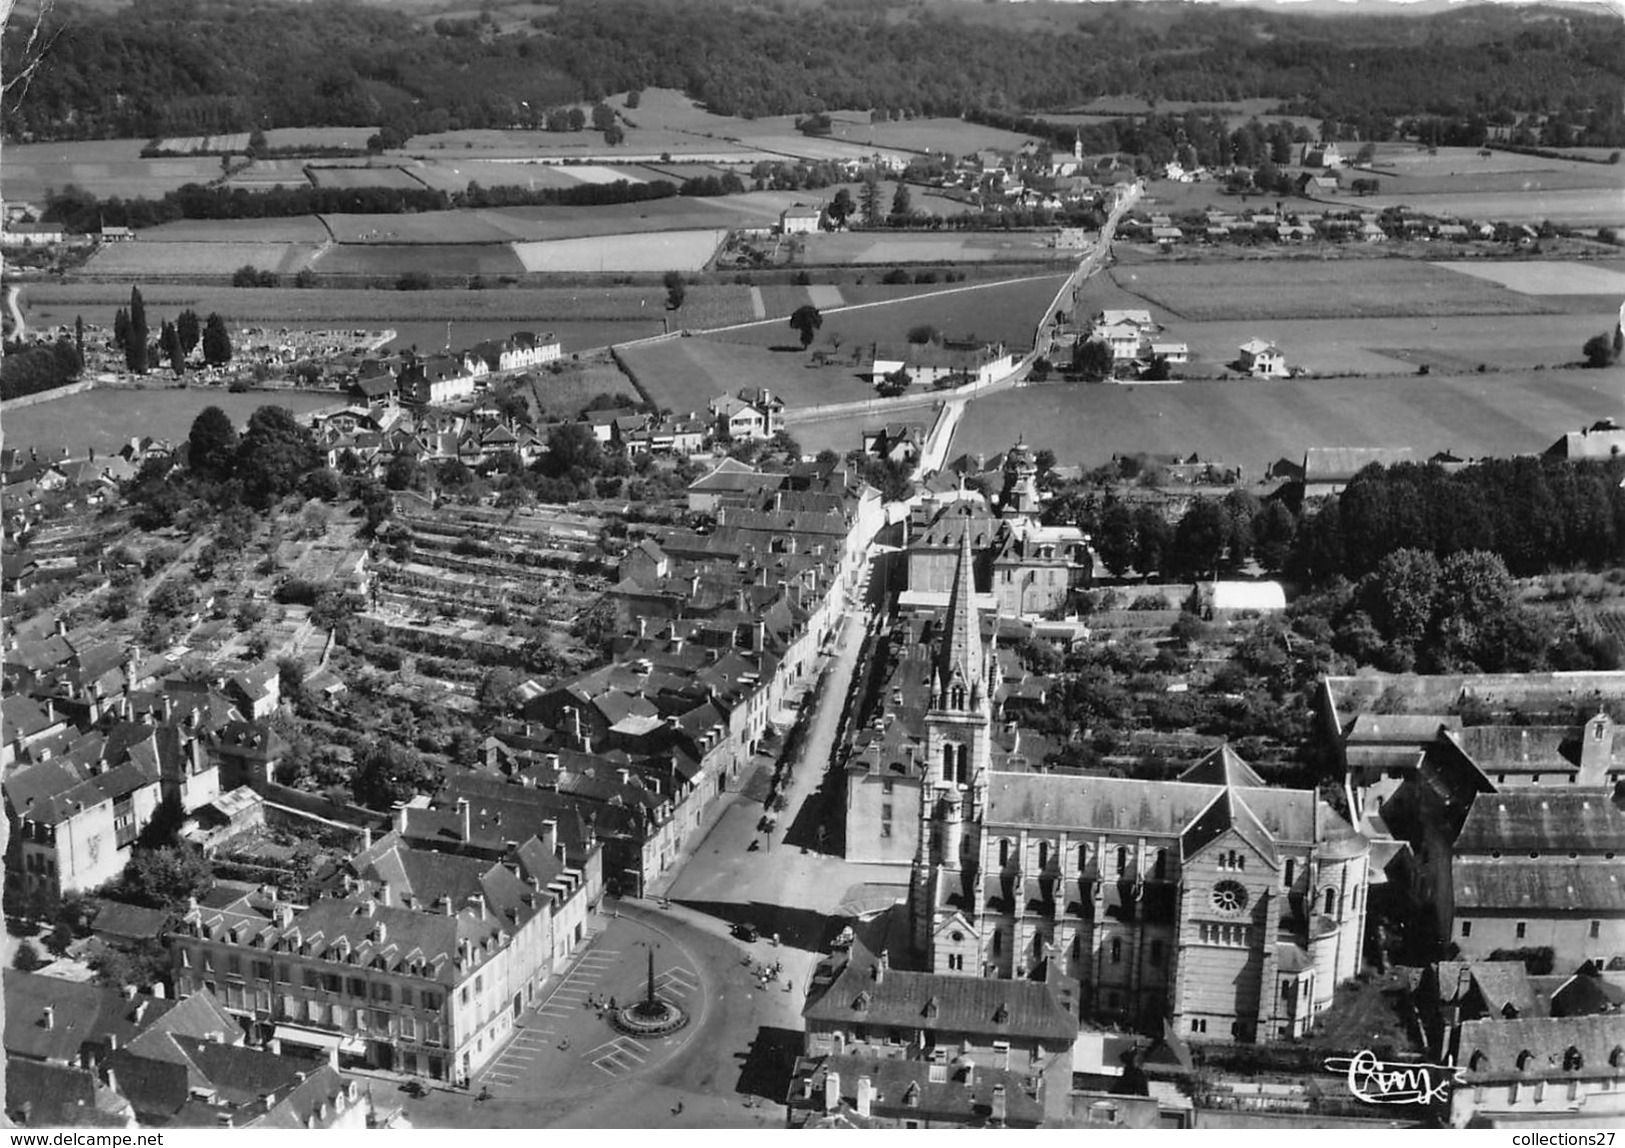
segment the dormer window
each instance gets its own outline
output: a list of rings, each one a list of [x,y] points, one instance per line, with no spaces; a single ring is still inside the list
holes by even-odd
[[[857,1011],[866,1011],[869,1007],[871,998],[869,992],[866,990],[859,993],[853,1001],[853,1008]]]

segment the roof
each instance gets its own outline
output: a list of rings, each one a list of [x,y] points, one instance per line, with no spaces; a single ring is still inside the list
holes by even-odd
[[[1551,913],[1599,911],[1625,912],[1625,867],[1615,862],[1531,859],[1522,857],[1502,860],[1456,860],[1452,867],[1454,905],[1458,914],[1468,911],[1524,911],[1536,917]]]
[[[927,1061],[856,1055],[832,1055],[814,1060],[805,1058],[796,1065],[790,1098],[804,1108],[825,1109],[825,1086],[831,1073],[837,1077],[840,1100],[847,1109],[855,1109],[858,1079],[867,1079],[871,1086],[870,1114],[883,1119],[921,1119],[935,1123],[980,1124],[990,1120],[995,1086],[1003,1086],[1005,1101],[1004,1124],[1036,1127],[1045,1116],[1042,1097],[1029,1090],[1025,1074],[978,1065],[935,1066]],[[933,1069],[941,1079],[933,1080]]]
[[[89,903],[93,911],[91,922],[94,932],[99,935],[125,939],[155,939],[160,937],[170,919],[169,912],[107,899],[93,899]]]
[[[1436,740],[1442,727],[1461,729],[1461,717],[1453,715],[1423,715],[1358,713],[1344,732],[1345,744],[1349,746],[1360,744],[1398,744],[1409,748],[1423,746]]]
[[[1456,1063],[1465,1068],[1468,1084],[1515,1080],[1561,1079],[1616,1076],[1625,1060],[1625,1038],[1618,1015],[1470,1020],[1461,1026]]]
[[[110,1034],[126,1045],[144,1025],[175,1006],[173,1002],[141,996],[127,1000],[118,990],[8,969],[3,973],[5,1008],[4,1041],[6,1054],[67,1064],[78,1060],[84,1044],[103,1044]],[[47,1024],[46,1008],[52,1010]]]
[[[1220,610],[1283,611],[1286,607],[1284,590],[1278,582],[1252,582],[1221,581],[1212,583],[1212,609]]]
[[[1454,846],[1457,857],[1499,850],[1514,854],[1535,851],[1546,853],[1625,853],[1625,810],[1603,793],[1540,789],[1510,790],[1476,795]]]
[[[1047,985],[1032,981],[945,975],[886,969],[878,980],[873,975],[878,963],[874,955],[856,944],[838,974],[825,991],[810,1000],[802,1011],[806,1021],[846,1025],[858,1024],[1048,1042],[1069,1047],[1078,1034],[1077,1022]]]

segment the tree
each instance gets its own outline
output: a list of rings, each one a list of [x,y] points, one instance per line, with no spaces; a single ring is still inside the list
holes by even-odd
[[[395,805],[431,788],[436,780],[436,771],[428,765],[416,750],[376,740],[363,752],[352,779],[352,791],[357,802],[369,808],[388,811]]]
[[[1079,340],[1074,346],[1074,366],[1087,380],[1098,381],[1111,377],[1113,371],[1114,361],[1111,349],[1107,343],[1099,339]]]
[[[309,429],[299,423],[287,408],[263,406],[251,415],[236,455],[234,472],[243,482],[245,496],[251,504],[264,508],[296,489],[301,479],[322,464],[323,458]]]
[[[1604,333],[1592,337],[1585,342],[1583,349],[1586,361],[1585,365],[1590,368],[1603,368],[1613,365],[1617,358],[1614,346],[1614,339]]]
[[[201,332],[201,325],[196,312],[189,308],[181,311],[176,320],[176,329],[184,354],[189,357],[198,346]]]
[[[124,350],[128,347],[129,329],[129,315],[127,309],[120,307],[116,310],[113,322],[113,345],[120,350]]]
[[[627,109],[637,109],[641,103],[641,89],[633,88],[627,94],[625,100],[625,105]]]
[[[129,370],[138,374],[145,374],[148,368],[148,347],[149,333],[143,300],[138,287],[132,287],[125,347],[126,364]]]
[[[1387,555],[1358,584],[1355,601],[1370,619],[1386,648],[1381,655],[1384,669],[1400,672],[1413,670],[1417,654],[1428,640],[1438,607],[1441,569],[1437,559],[1431,552],[1404,548]]]
[[[1376,148],[1374,143],[1368,142],[1363,144],[1357,151],[1354,158],[1354,165],[1362,167],[1369,167],[1376,158]]]
[[[160,346],[177,378],[185,374],[185,356],[175,326],[165,319],[161,327]]]
[[[809,348],[823,322],[822,315],[816,307],[810,304],[804,304],[796,309],[789,318],[788,325],[799,334],[803,349]]]
[[[13,959],[13,967],[22,972],[33,972],[42,967],[47,963],[32,940],[24,939],[18,946]]]
[[[682,307],[686,297],[686,283],[682,274],[675,270],[670,270],[665,274],[663,282],[667,292],[667,310],[678,310]]]
[[[170,845],[153,848],[137,848],[124,872],[122,893],[131,901],[154,908],[184,910],[189,898],[199,896],[213,884],[213,875],[208,862],[201,851],[189,845]]]
[[[1114,500],[1103,510],[1099,527],[1094,539],[1101,560],[1109,572],[1117,577],[1123,577],[1134,562],[1136,541],[1134,512],[1124,503]]]
[[[891,214],[894,219],[906,219],[911,213],[912,209],[910,192],[906,183],[899,181],[891,204]]]
[[[1145,506],[1135,511],[1134,518],[1135,547],[1133,564],[1142,577],[1149,578],[1152,573],[1162,569],[1173,540],[1174,529],[1156,508]]]
[[[882,220],[881,195],[879,181],[872,173],[865,181],[862,191],[862,213],[866,224],[870,226],[877,226]]]
[[[1200,497],[1195,499],[1180,520],[1175,530],[1169,564],[1174,571],[1190,576],[1215,576],[1230,532],[1230,520],[1223,504],[1215,499]]]
[[[826,210],[831,223],[836,230],[843,227],[854,209],[854,203],[849,189],[845,187],[840,187]]]
[[[549,432],[547,443],[546,473],[555,477],[565,476],[578,469],[591,477],[601,469],[604,461],[602,448],[590,424],[583,422],[559,424]]]
[[[578,132],[584,129],[587,123],[587,114],[579,107],[573,107],[568,110],[567,119],[569,131]]]
[[[222,366],[231,360],[233,353],[232,343],[224,322],[218,313],[211,312],[206,320],[202,336],[202,345],[205,361],[211,366]]]
[[[616,124],[616,116],[614,110],[604,102],[600,101],[593,106],[590,117],[593,128],[598,131],[606,131]]]
[[[238,434],[230,418],[218,406],[205,407],[194,420],[188,436],[189,447],[188,464],[194,472],[219,479],[228,478],[231,474],[238,446]]]
[[[618,146],[625,141],[625,131],[617,124],[612,124],[602,132],[606,146]]]
[[[922,345],[936,342],[940,337],[940,333],[936,327],[928,323],[914,326],[907,332],[907,341],[912,344]]]

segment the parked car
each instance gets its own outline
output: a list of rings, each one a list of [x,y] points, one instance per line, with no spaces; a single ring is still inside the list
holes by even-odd
[[[733,926],[732,933],[734,937],[747,942],[756,942],[761,934],[757,926],[747,922],[742,922]]]

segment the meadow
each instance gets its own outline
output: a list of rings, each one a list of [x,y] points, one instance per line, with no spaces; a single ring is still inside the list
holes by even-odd
[[[875,398],[874,386],[859,374],[861,368],[846,357],[841,363],[818,367],[812,366],[810,356],[800,351],[773,351],[764,347],[698,338],[677,338],[620,348],[617,353],[655,404],[680,412],[703,411],[711,400],[722,394],[733,394],[746,385],[766,387],[792,407]]]
[[[1527,261],[1483,262],[1435,264],[1450,271],[1495,282],[1521,294],[1542,296],[1597,295],[1625,296],[1625,263],[1574,263],[1531,260]]]
[[[99,453],[115,452],[133,436],[151,436],[177,443],[185,439],[196,416],[207,406],[219,406],[240,429],[256,409],[269,405],[286,407],[299,416],[343,401],[341,395],[285,392],[230,393],[225,387],[195,387],[177,388],[101,388],[4,413],[7,447],[67,448],[72,456],[83,457],[91,447]]]
[[[839,232],[807,236],[805,261],[809,263],[864,266],[908,262],[945,262],[1076,261],[1076,253],[1058,250],[1046,242],[1053,237],[1047,233],[965,232],[961,233],[901,232]]]
[[[222,242],[323,243],[332,237],[317,215],[254,220],[179,220],[142,229],[136,242],[140,244],[164,243],[181,241],[218,243]]]
[[[1046,314],[1065,276],[1048,276],[989,284],[941,288],[930,294],[844,308],[823,314],[823,324],[810,348],[842,355],[866,344],[901,346],[912,328],[929,323],[946,338],[1001,342],[1021,355],[1031,348],[1035,329]],[[768,347],[799,346],[799,336],[780,318],[709,335],[706,339]]]
[[[246,264],[280,274],[292,274],[311,264],[318,248],[312,244],[265,242],[203,242],[178,240],[172,242],[150,243],[143,241],[104,245],[95,252],[83,267],[82,274],[101,277],[119,276],[137,279],[143,276],[210,276],[227,275]]]
[[[1106,276],[1117,286],[1177,318],[1206,321],[1244,319],[1260,320],[1358,317],[1362,318],[1462,315],[1530,314],[1558,309],[1544,301],[1473,276],[1455,274],[1444,265],[1393,259],[1351,259],[1347,260],[1189,261],[1138,264],[1113,268]]]
[[[512,244],[512,250],[527,272],[597,272],[698,271],[705,267],[726,237],[726,229],[677,231],[603,236]]]
[[[873,123],[865,113],[832,113],[832,137],[867,147],[878,147],[917,152],[947,153],[956,156],[963,156],[982,149],[1017,150],[1032,137],[1010,131],[951,118],[921,118]]]
[[[147,160],[139,156],[147,142],[144,138],[28,144],[6,144],[0,171],[0,194],[7,200],[42,200],[50,189],[74,183],[99,196],[158,197],[187,183],[205,183],[220,176],[223,167],[219,157],[177,157]]]
[[[311,182],[318,187],[350,189],[379,187],[402,190],[416,190],[423,187],[425,183],[396,165],[320,166],[312,164],[309,173]]]
[[[1561,435],[1617,411],[1621,371],[1562,370],[1328,380],[1259,381],[1241,380],[1164,385],[1067,384],[1028,387],[972,401],[956,432],[949,457],[965,452],[996,453],[1023,435],[1033,447],[1055,449],[1062,463],[1102,464],[1116,453],[1182,453],[1243,466],[1249,480],[1278,458],[1301,460],[1307,446],[1410,447],[1424,457],[1444,449],[1464,458],[1541,452]]]

